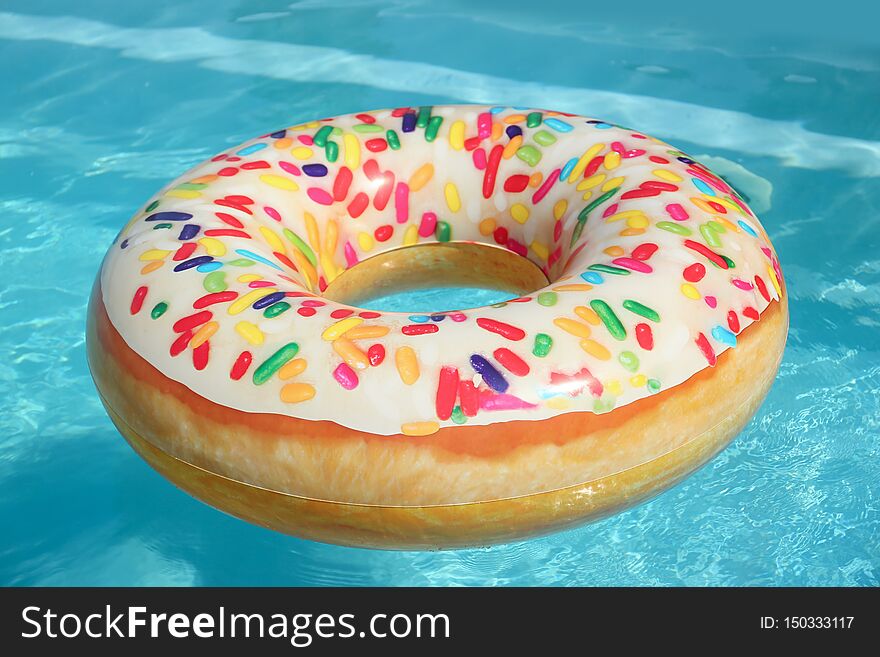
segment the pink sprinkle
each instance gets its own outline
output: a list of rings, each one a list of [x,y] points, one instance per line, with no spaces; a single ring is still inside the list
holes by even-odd
[[[689,215],[682,205],[678,204],[669,204],[665,207],[667,212],[675,221],[685,221],[689,219]]]
[[[730,282],[736,287],[742,290],[752,290],[754,286],[750,283],[746,281],[739,279],[734,279]]]
[[[486,151],[482,148],[478,148],[473,151],[473,158],[474,166],[479,170],[485,170],[487,163]]]
[[[276,221],[280,222],[282,219],[278,211],[273,208],[269,206],[264,206],[264,211],[267,215]]]
[[[622,158],[628,159],[642,156],[647,152],[642,149],[633,149],[622,153]]]
[[[320,188],[312,187],[307,190],[308,196],[314,201],[322,205],[330,205],[334,202],[332,196],[326,191]]]
[[[490,113],[485,112],[478,115],[477,121],[478,129],[478,136],[482,139],[490,137],[492,129],[492,118]]]
[[[281,169],[293,175],[297,176],[301,175],[301,171],[295,164],[284,161],[279,161],[278,164]]]
[[[248,283],[248,287],[256,289],[257,288],[271,287],[275,284],[269,281],[259,280],[257,281],[252,281]]]
[[[714,309],[717,305],[717,301],[716,297],[712,296],[705,296],[705,301],[709,307]]]
[[[618,203],[615,203],[607,207],[602,216],[604,219],[616,213],[618,209]]]
[[[346,241],[344,248],[344,253],[346,260],[347,264],[349,268],[355,265],[359,262],[355,251],[350,242]]]
[[[349,390],[356,388],[359,382],[358,376],[352,368],[347,363],[340,363],[336,368],[333,373],[335,379],[344,389]]]
[[[454,312],[447,315],[452,321],[457,322],[461,322],[466,321],[466,314],[459,312]]]
[[[622,155],[625,151],[624,147],[620,142],[616,141],[611,143],[611,149],[615,152]]]
[[[407,184],[400,181],[396,186],[395,197],[396,218],[398,223],[407,223],[409,216],[409,188]]]
[[[309,135],[300,135],[297,137],[300,142],[301,143],[307,146],[312,146],[314,142],[313,141],[312,137]]]
[[[323,302],[318,300],[310,299],[302,301],[302,305],[308,307],[321,307],[327,304]]]
[[[419,226],[418,233],[421,237],[428,237],[434,234],[437,221],[437,215],[432,212],[425,212],[423,215]]]
[[[643,273],[649,273],[653,272],[652,267],[646,263],[632,258],[624,257],[613,259],[613,264],[635,271]]]
[[[513,395],[504,393],[499,394],[488,391],[480,391],[480,405],[481,409],[489,411],[496,410],[515,410],[535,408],[536,405],[527,402]]]
[[[562,169],[555,169],[547,178],[541,186],[535,193],[532,198],[533,205],[538,204],[548,193],[559,177]]]

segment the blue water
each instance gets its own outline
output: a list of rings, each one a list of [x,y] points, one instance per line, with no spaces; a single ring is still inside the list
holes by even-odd
[[[880,49],[867,2],[838,1],[814,15],[774,13],[763,3],[738,2],[714,15],[708,3],[658,3],[490,2],[374,1],[215,0],[209,3],[3,0],[0,9],[0,393],[0,584],[140,585],[349,584],[872,585],[880,579],[880,120]],[[85,364],[83,334],[87,293],[104,251],[126,218],[163,183],[231,143],[306,119],[378,107],[444,102],[484,102],[544,106],[603,117],[667,139],[716,168],[752,199],[779,251],[790,290],[792,329],[779,378],[758,415],[728,449],[695,476],[647,504],[593,525],[540,539],[488,549],[435,553],[378,552],[322,545],[275,534],[216,512],[175,489],[148,468],[119,437],[99,404]]]

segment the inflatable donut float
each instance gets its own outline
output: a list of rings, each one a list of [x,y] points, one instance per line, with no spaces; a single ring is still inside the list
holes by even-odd
[[[500,107],[434,106],[375,111],[315,121],[272,132],[215,156],[175,180],[141,208],[115,239],[96,279],[88,315],[88,358],[102,401],[120,432],[149,464],[181,488],[219,509],[266,527],[315,540],[370,547],[435,548],[488,544],[544,533],[607,515],[666,489],[705,463],[731,440],[758,409],[776,374],[789,326],[785,288],[778,259],[761,225],[734,187],[679,150],[635,130],[561,112]],[[367,310],[357,304],[382,293],[438,284],[506,289],[514,298],[491,306],[413,314]]]

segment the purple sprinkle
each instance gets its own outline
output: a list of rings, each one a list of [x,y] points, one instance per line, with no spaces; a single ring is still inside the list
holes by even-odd
[[[491,388],[497,392],[502,393],[506,391],[509,385],[500,372],[487,360],[482,356],[475,354],[470,357],[470,362],[474,370],[482,376],[484,382]]]
[[[514,137],[522,134],[522,130],[519,126],[513,125],[507,126],[506,133],[509,139],[513,139]]]
[[[417,115],[413,112],[410,112],[403,115],[402,122],[402,131],[406,133],[414,131],[416,126]]]
[[[282,130],[276,132],[270,133],[270,137],[277,139],[283,138],[286,134],[286,130],[282,128]]]
[[[200,230],[200,226],[196,224],[185,224],[182,228],[178,238],[181,241],[185,241],[189,240],[193,238],[198,234]]]
[[[435,322],[439,322],[446,318],[444,314],[434,314],[430,316],[430,319]]]
[[[209,256],[197,256],[199,257],[192,258],[182,262],[174,267],[173,271],[178,272],[187,270],[213,261],[213,257]]]
[[[285,298],[285,292],[275,292],[262,297],[255,302],[252,306],[255,309],[262,309],[275,303]]]
[[[145,221],[186,221],[192,218],[193,214],[182,212],[165,211],[152,214],[145,219]]]
[[[302,171],[308,176],[313,177],[323,177],[327,175],[328,171],[327,167],[322,164],[307,164],[302,167]]]

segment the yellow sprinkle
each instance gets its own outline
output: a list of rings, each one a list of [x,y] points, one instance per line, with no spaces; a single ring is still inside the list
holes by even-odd
[[[595,144],[582,154],[575,166],[572,170],[568,178],[568,182],[572,183],[582,175],[587,165],[601,150],[605,148],[605,144],[599,143],[600,144]]]
[[[504,122],[508,124],[512,124],[519,123],[525,121],[527,117],[523,114],[511,114],[504,118]]]
[[[624,176],[620,176],[608,180],[601,188],[603,192],[607,192],[620,186],[625,180]]]
[[[714,197],[713,200],[718,203],[727,208],[734,211],[743,216],[747,216],[746,215],[745,211],[738,205],[722,197]]]
[[[416,244],[418,241],[418,228],[416,224],[410,224],[405,231],[403,239],[403,246],[410,246]]]
[[[608,170],[612,170],[618,167],[620,163],[621,159],[620,154],[615,151],[609,151],[604,157],[603,163],[604,167]]]
[[[160,268],[164,265],[164,260],[157,260],[149,263],[142,268],[140,273],[143,275],[147,274]]]
[[[304,146],[300,146],[292,149],[291,153],[296,159],[301,160],[307,160],[313,155],[313,151],[309,148]]]
[[[334,280],[339,274],[340,270],[329,255],[322,253],[319,258],[321,266],[328,283]]]
[[[632,236],[642,235],[646,232],[644,228],[626,228],[618,234],[623,237]]]
[[[682,294],[688,298],[696,300],[700,299],[701,295],[697,289],[692,285],[688,283],[681,284],[681,290]]]
[[[554,205],[553,210],[553,215],[555,220],[559,221],[565,213],[567,209],[567,201],[563,199],[559,201]]]
[[[567,284],[554,287],[552,289],[557,292],[582,292],[591,290],[594,286],[587,284]]]
[[[606,221],[610,223],[611,222],[635,216],[644,216],[644,212],[641,210],[628,210],[624,211],[618,212],[608,217]]]
[[[509,141],[502,151],[502,159],[509,159],[513,157],[513,156],[522,144],[523,140],[522,135],[518,135],[509,140]]]
[[[609,360],[612,356],[606,347],[591,339],[585,339],[580,341],[580,347],[587,353],[600,360]]]
[[[194,349],[198,347],[205,342],[219,330],[219,323],[212,321],[203,325],[192,337],[190,341],[189,346]]]
[[[592,191],[587,191],[582,195],[582,199],[585,200],[585,201],[590,199],[593,193]]]
[[[666,181],[675,183],[683,180],[684,179],[673,172],[667,169],[656,169],[652,171],[653,175]]]
[[[412,422],[401,425],[401,431],[404,435],[413,436],[423,436],[430,435],[437,432],[440,427],[439,423],[434,421],[425,421],[421,422]]]
[[[360,232],[357,237],[359,246],[363,252],[367,252],[371,250],[374,246],[375,242],[373,236],[366,232]]]
[[[434,174],[434,166],[430,163],[426,163],[417,169],[409,179],[408,184],[411,192],[416,192],[423,188],[431,179]]]
[[[596,312],[591,308],[584,306],[578,306],[573,309],[575,313],[590,324],[596,326],[600,324],[601,320]]]
[[[450,182],[446,184],[444,189],[445,199],[450,211],[454,213],[459,211],[461,207],[461,203],[457,187],[454,183]]]
[[[227,309],[228,314],[235,315],[240,313],[260,298],[268,294],[276,292],[277,290],[273,288],[258,288],[240,297],[230,304]]]
[[[343,338],[335,339],[332,344],[335,352],[351,367],[357,370],[363,370],[368,368],[370,363],[367,355],[350,340]]]
[[[279,150],[284,150],[290,147],[293,143],[293,139],[289,137],[284,137],[274,141],[273,147]]]
[[[237,278],[237,281],[244,283],[249,283],[254,281],[261,280],[261,276],[257,274],[243,274]]]
[[[288,191],[296,191],[300,188],[293,180],[278,175],[270,174],[262,174],[259,178],[262,182],[272,187]]]
[[[355,170],[359,167],[360,157],[360,144],[358,138],[352,134],[346,134],[343,136],[344,154],[345,163],[350,169]]]
[[[292,383],[284,386],[280,393],[281,400],[288,403],[297,403],[311,399],[315,396],[316,392],[314,387],[305,383]]]
[[[479,231],[483,236],[487,236],[493,233],[497,226],[496,220],[493,218],[487,218],[482,220],[479,224]]]
[[[634,387],[643,387],[647,382],[647,377],[643,374],[639,374],[630,378],[630,384]]]
[[[395,354],[395,362],[400,377],[404,384],[408,385],[412,385],[418,380],[420,375],[419,364],[414,350],[408,346],[403,346],[398,348]]]
[[[235,331],[248,342],[253,345],[259,345],[263,343],[264,339],[264,333],[254,324],[247,321],[240,321],[235,326]]]
[[[622,394],[623,390],[621,383],[617,380],[613,380],[606,383],[604,387],[609,393],[615,396],[619,396]]]
[[[306,285],[311,290],[313,290],[317,282],[318,276],[316,270],[309,260],[297,249],[293,249],[291,253],[292,258],[299,272],[304,276]]]
[[[715,211],[704,199],[697,197],[691,197],[690,199],[692,203],[702,210],[708,213],[714,213]]]
[[[284,253],[284,244],[278,235],[268,227],[264,226],[260,226],[259,230],[267,242],[270,248],[275,252]]]
[[[511,216],[517,223],[524,224],[529,218],[529,211],[524,204],[516,203],[511,206],[510,211]]]
[[[322,339],[326,341],[333,341],[340,337],[349,330],[363,323],[364,319],[357,317],[349,317],[336,322],[326,329],[322,334]]]
[[[537,241],[533,241],[530,246],[533,252],[543,261],[547,261],[549,257],[549,251],[548,247],[544,244]]]
[[[773,268],[769,265],[767,265],[767,272],[773,286],[777,293],[777,295],[780,299],[782,296],[782,291],[776,274]]]
[[[464,122],[459,120],[453,123],[449,132],[449,142],[451,147],[455,150],[460,150],[464,147],[465,124]]]
[[[602,173],[598,173],[591,176],[580,182],[575,188],[579,191],[583,191],[591,189],[596,186],[601,184],[606,178],[606,174]]]
[[[301,357],[287,362],[278,372],[279,379],[286,380],[295,377],[307,369],[307,361]]]
[[[139,260],[144,261],[160,260],[164,258],[172,252],[172,251],[155,249],[151,249],[144,252],[139,256]]]
[[[324,251],[329,254],[333,254],[335,252],[338,242],[338,234],[339,236],[338,224],[335,220],[331,219],[327,222],[325,238],[325,247]]]
[[[165,193],[164,196],[168,197],[186,199],[193,199],[198,198],[202,196],[201,192],[193,190],[186,190],[174,189]]]
[[[630,228],[646,228],[649,224],[648,218],[644,215],[639,215],[627,218],[626,223]]]
[[[346,332],[343,337],[348,340],[369,339],[382,338],[390,332],[390,328],[378,325],[363,325],[351,329]]]
[[[198,240],[198,242],[206,251],[209,256],[218,257],[225,255],[227,251],[225,244],[221,241],[215,238],[209,237],[204,237]]]
[[[716,215],[714,219],[718,222],[728,230],[735,232],[742,232],[739,226],[731,222],[722,216]]]
[[[314,216],[310,213],[304,211],[304,221],[306,225],[307,234],[310,245],[315,252],[320,253],[321,249],[318,226]]]
[[[577,337],[588,338],[591,334],[591,329],[583,323],[564,317],[560,317],[553,320],[554,324],[563,330]]]
[[[619,257],[625,253],[624,249],[619,246],[615,245],[607,248],[603,250],[604,253],[612,257]]]
[[[200,176],[189,181],[190,182],[196,184],[209,184],[219,179],[219,176],[215,174],[208,174],[206,175]]]
[[[561,396],[552,397],[545,402],[546,406],[555,410],[565,410],[571,407],[571,402],[569,398]]]

